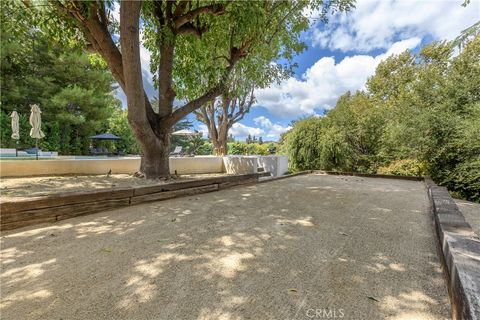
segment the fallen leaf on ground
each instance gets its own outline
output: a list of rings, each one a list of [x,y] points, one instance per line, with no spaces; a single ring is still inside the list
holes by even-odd
[[[367,296],[367,298],[376,302],[381,302],[379,300],[372,296]]]

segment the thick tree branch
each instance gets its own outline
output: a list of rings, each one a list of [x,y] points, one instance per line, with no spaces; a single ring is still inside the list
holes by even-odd
[[[159,117],[164,118],[172,113],[173,104],[176,94],[173,89],[172,80],[173,73],[174,51],[174,39],[170,40],[164,40],[160,47],[160,59],[158,79],[159,79]]]
[[[191,4],[191,1],[185,0],[181,0],[177,5],[174,12],[174,17],[180,17],[184,12],[187,6]]]
[[[194,25],[195,24],[189,22],[185,24],[175,31],[175,34],[191,34],[197,37],[197,38],[201,38],[203,33],[207,32],[208,29],[206,28],[198,27]]]
[[[187,23],[190,22],[198,16],[203,13],[210,13],[216,15],[220,15],[224,13],[225,11],[225,6],[221,5],[212,4],[207,6],[199,7],[190,11],[183,15],[182,15],[174,20],[175,25],[175,29],[177,30],[182,26]]]
[[[207,28],[197,27],[191,23],[186,23],[188,24],[185,24],[178,29],[176,30],[176,34],[181,34],[185,35],[187,34],[191,34],[197,37],[197,38],[201,38],[202,34],[206,32],[207,32],[208,29]]]
[[[226,82],[229,76],[237,62],[248,54],[244,51],[249,45],[248,41],[242,45],[240,49],[235,47],[231,48],[230,56],[229,61],[229,65],[226,69],[224,74],[222,78],[216,86],[197,99],[191,101],[182,107],[174,111],[166,120],[167,124],[172,125],[180,120],[190,113],[201,107],[204,104],[209,101],[214,99],[223,92]]]
[[[129,112],[128,113],[129,122],[131,123],[134,130],[144,136],[151,135],[151,128],[147,120],[147,116],[144,106],[144,91],[142,78],[140,54],[139,31],[139,19],[142,2],[127,1],[122,3],[120,9],[121,26],[120,33],[121,31],[122,59],[124,69],[125,87],[125,91],[127,98]]]
[[[179,121],[190,113],[194,111],[199,108],[206,103],[216,98],[221,92],[222,87],[223,86],[219,85],[214,88],[210,90],[200,97],[196,99],[189,102],[180,108],[176,110],[170,115],[166,121],[169,125],[173,125],[175,123]]]
[[[108,30],[108,25],[104,24],[108,20],[100,21],[99,16],[107,19],[105,13],[98,13],[96,12],[102,8],[97,7],[96,3],[92,2],[90,8],[97,9],[87,18],[82,16],[78,8],[74,5],[68,8],[59,1],[57,0],[50,0],[50,2],[57,10],[61,14],[73,17],[76,25],[82,32],[87,40],[91,43],[95,51],[100,54],[107,64],[114,77],[124,92],[125,92],[125,84],[123,68],[122,55],[113,40],[111,35]],[[153,110],[147,95],[144,92],[145,107],[149,121],[153,127],[158,126],[158,117]]]

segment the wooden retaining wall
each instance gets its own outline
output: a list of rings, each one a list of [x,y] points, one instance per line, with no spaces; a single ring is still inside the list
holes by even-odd
[[[78,216],[146,202],[162,200],[208,192],[216,191],[237,185],[253,183],[258,181],[260,177],[269,173],[254,173],[241,175],[216,177],[148,186],[127,188],[120,188],[105,190],[96,190],[84,192],[70,192],[19,200],[11,200],[0,202],[0,230],[10,230],[26,226],[49,222],[53,222]]]

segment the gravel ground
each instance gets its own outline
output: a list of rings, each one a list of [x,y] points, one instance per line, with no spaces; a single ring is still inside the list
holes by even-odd
[[[425,188],[422,182],[384,179],[317,175],[306,175],[266,183],[229,189],[223,191],[129,207],[3,233],[1,241],[1,313],[3,319],[229,319],[322,319],[326,318],[361,319],[448,319],[450,311],[446,287],[436,250],[434,235]]]
[[[480,204],[463,200],[458,199],[454,199],[457,205],[467,221],[472,227],[475,233],[479,236],[480,236]]]
[[[108,189],[122,187],[133,187],[150,185],[163,183],[167,182],[160,180],[148,180],[127,174],[113,174],[108,176],[104,175],[54,176],[33,177],[11,178],[2,178],[0,181],[0,200],[6,200],[17,199],[35,196],[43,196],[63,192],[86,191],[98,189]],[[203,178],[217,176],[223,174],[203,174],[199,175],[182,175],[172,181],[179,181]]]

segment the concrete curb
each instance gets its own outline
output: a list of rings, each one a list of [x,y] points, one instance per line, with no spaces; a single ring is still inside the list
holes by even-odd
[[[426,177],[425,181],[428,191],[431,209],[434,219],[436,233],[439,243],[440,254],[444,267],[447,279],[447,285],[451,302],[452,310],[452,318],[455,320],[480,320],[480,240],[474,232],[453,200],[445,187],[440,187],[433,182],[430,178]]]

